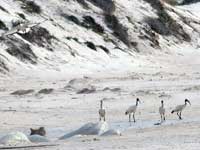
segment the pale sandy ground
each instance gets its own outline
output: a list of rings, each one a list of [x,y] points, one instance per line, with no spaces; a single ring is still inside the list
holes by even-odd
[[[102,72],[91,75],[84,75],[90,78],[81,80],[81,87],[85,87],[87,83],[96,87],[97,91],[91,94],[76,94],[77,90],[68,90],[64,88],[70,80],[75,77],[67,75],[58,75],[51,78],[35,76],[28,75],[11,77],[5,79],[1,78],[0,91],[0,126],[0,136],[12,131],[21,131],[29,135],[29,127],[36,128],[40,126],[47,128],[47,137],[59,146],[40,149],[50,149],[85,150],[136,149],[161,149],[166,150],[170,149],[179,150],[196,150],[200,149],[200,92],[200,54],[197,49],[193,51],[180,51],[173,56],[169,55],[165,57],[157,57],[155,63],[153,61],[152,65],[141,65],[133,69],[128,73],[111,74]],[[98,115],[99,101],[104,98],[107,98],[104,103],[107,114],[106,118],[109,124],[114,127],[122,130],[122,136],[110,136],[106,137],[92,136],[75,137],[62,141],[56,141],[58,137],[78,128],[86,123],[98,121]],[[124,115],[126,108],[135,103],[136,96],[140,98],[142,102],[139,106],[136,116],[137,122],[130,125],[128,122],[128,117]],[[192,106],[187,106],[183,113],[183,120],[178,120],[175,114],[171,115],[170,113],[174,106],[178,104],[183,104],[186,97],[191,101]],[[162,98],[165,102],[166,112],[166,122],[160,126],[156,126],[153,124],[158,122],[160,118],[158,111]],[[18,89],[34,89],[35,93],[25,96],[14,96],[9,94]],[[44,95],[36,95],[37,91],[43,88],[54,88],[55,90],[52,94]],[[119,88],[122,90],[116,92],[108,91],[102,91],[105,87],[114,88]],[[153,60],[153,55],[150,60]]]

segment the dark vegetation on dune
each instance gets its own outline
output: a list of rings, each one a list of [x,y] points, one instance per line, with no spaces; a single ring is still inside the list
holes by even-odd
[[[8,29],[3,21],[0,20],[0,30],[8,30]]]
[[[9,94],[19,96],[30,94],[34,92],[34,90],[33,89],[30,89],[26,90],[18,90],[11,93]]]
[[[120,22],[118,19],[118,18],[114,13],[116,8],[115,4],[113,0],[89,0],[93,3],[101,8],[104,12],[104,19],[107,26],[109,28],[113,31],[113,35],[118,39],[123,42],[123,43],[129,47],[131,46],[131,41],[129,40],[128,29],[129,28],[127,28],[121,23]]]
[[[4,61],[1,57],[1,54],[0,57],[0,73],[4,73],[4,74],[9,71],[9,69]]]
[[[93,17],[89,16],[83,16],[83,20],[82,21],[77,18],[77,17],[73,15],[69,15],[64,13],[61,13],[61,16],[65,18],[67,20],[74,23],[74,24],[78,25],[87,29],[90,29],[99,34],[103,34],[104,33],[104,29],[101,25],[97,23]]]
[[[39,89],[38,94],[49,94],[53,92],[55,90],[52,88],[45,88],[40,90]]]
[[[85,42],[86,46],[91,49],[95,51],[97,51],[95,44],[92,42],[89,41]]]
[[[145,19],[145,22],[149,25],[152,30],[159,34],[167,36],[169,35],[173,35],[175,37],[180,40],[183,40],[189,42],[191,41],[191,37],[185,32],[182,26],[167,13],[162,4],[159,0],[144,0],[147,2],[157,11],[158,18],[150,18],[150,17]]]
[[[16,1],[20,1],[21,3],[21,8],[25,10],[26,12],[31,13],[40,14],[42,11],[39,5],[34,2],[36,1],[28,0],[14,0]]]
[[[92,86],[92,87],[87,88],[83,88],[83,89],[77,91],[77,94],[90,94],[96,92],[96,88]]]
[[[86,1],[84,0],[76,0],[79,4],[83,6],[83,8],[88,9],[89,9],[89,7]]]
[[[17,13],[19,17],[20,17],[25,20],[26,20],[26,18],[24,14],[22,13]]]
[[[76,14],[71,14],[61,13],[60,16],[66,19],[68,23],[72,23],[94,32],[102,36],[106,42],[112,42],[117,48],[119,40],[129,47],[133,46],[136,48],[138,44],[137,42],[130,41],[128,29],[122,22],[120,22],[119,18],[115,13],[116,6],[114,0],[74,0],[86,9],[89,9],[91,5],[98,7],[101,11],[101,15],[103,15],[105,26],[101,25],[99,20],[89,14],[80,16]],[[167,12],[163,6],[162,2],[159,0],[143,0],[150,4],[152,8],[156,11],[158,17],[156,18],[148,17],[144,19],[145,26],[141,31],[145,31],[139,35],[139,38],[147,39],[152,47],[156,48],[160,48],[159,38],[158,34],[165,36],[172,36],[181,41],[185,41],[190,42],[191,38],[185,31],[182,25],[178,22]],[[37,46],[45,48],[50,51],[53,51],[52,44],[53,44],[53,40],[57,40],[57,38],[50,34],[50,33],[47,29],[40,26],[34,26],[29,32],[22,34],[18,33],[23,39],[18,38],[14,35],[10,35],[6,37],[1,37],[0,42],[4,42],[8,48],[4,50],[11,55],[22,61],[26,63],[37,64],[37,57],[32,50],[30,44],[36,44]],[[16,13],[19,17],[21,21],[15,21],[11,22],[13,28],[15,27],[27,19],[25,15],[26,14],[30,13],[35,15],[43,13],[41,7],[33,0],[13,0],[20,4],[21,7],[24,11],[24,13]],[[78,37],[67,37],[68,40],[73,40],[77,42],[86,46],[92,50],[96,51],[100,49],[101,50],[108,54],[110,53],[109,49],[102,45],[98,45],[98,43],[93,43],[93,41],[88,41],[80,42]],[[0,55],[0,73],[9,69]],[[192,3],[199,2],[200,0],[185,0],[179,5],[184,5]],[[7,24],[0,20],[0,30],[8,30]],[[106,34],[106,30],[109,30],[115,37],[113,40],[110,36],[110,34]],[[4,7],[0,6],[0,11],[4,12],[9,13]],[[50,88],[43,92],[52,92]],[[82,93],[89,92],[85,88]],[[62,0],[67,3],[70,0]],[[174,0],[169,0],[169,2],[174,2]]]
[[[130,46],[129,36],[127,31],[129,30],[121,24],[118,19],[115,15],[105,14],[105,22],[109,29],[110,28],[112,31],[113,29],[113,34],[121,41],[128,46]]]
[[[0,6],[0,10],[5,11],[3,12],[9,13],[4,7]]]
[[[53,49],[49,46],[52,44],[52,40],[57,38],[55,38],[55,37],[50,34],[48,30],[42,27],[38,26],[37,26],[33,28],[27,33],[23,34],[18,34],[26,40],[30,42],[30,43],[34,43],[41,47],[43,47],[47,48],[47,50],[53,51]]]
[[[116,8],[115,3],[113,0],[88,0],[88,2],[89,2],[103,10],[104,15],[104,19],[107,26],[109,28],[113,31],[113,35],[118,39],[128,46],[131,46],[131,42],[129,40],[128,29],[121,24],[117,17],[114,14]]]
[[[95,19],[93,17],[89,16],[83,16],[83,20],[82,25],[85,27],[89,29],[92,29],[94,32],[102,34],[103,32],[104,34],[104,29],[100,24],[96,23]]]
[[[104,13],[111,14],[115,11],[115,4],[113,0],[87,0],[104,11]]]
[[[5,44],[9,47],[6,50],[9,54],[24,62],[29,63],[36,64],[37,60],[37,57],[32,50],[29,44],[25,43],[23,40],[15,38],[16,37],[10,36],[8,37],[10,38],[2,38],[1,41],[5,42]]]
[[[114,14],[115,9],[115,5],[114,1],[110,0],[87,0],[87,1],[103,10],[104,19],[107,26],[109,28],[113,31],[113,35],[118,39],[128,46],[131,46],[131,42],[129,40],[128,29],[121,24],[117,17]],[[96,21],[92,16],[83,16],[83,21],[82,21],[75,16],[74,15],[70,15],[63,13],[62,12],[61,16],[77,25],[81,26],[85,28],[90,29],[99,34],[103,34],[104,32],[104,28],[99,24]],[[78,2],[85,5],[86,3],[87,5],[86,1],[82,0],[78,1]]]
[[[97,46],[105,52],[105,53],[110,54],[109,48],[108,50],[105,46],[99,45],[101,46]]]
[[[69,15],[65,13],[61,13],[60,15],[67,20],[71,22],[72,22],[77,25],[81,25],[81,21],[79,21],[79,20],[76,16],[72,15]]]
[[[194,3],[199,2],[200,2],[200,0],[185,0],[179,5],[185,5]]]
[[[82,43],[77,39],[79,38],[73,37],[66,37],[67,40],[73,40],[80,44],[84,44],[89,48],[95,51],[97,51],[97,48],[99,48],[105,52],[106,54],[110,54],[109,48],[108,50],[105,46],[101,45],[96,45],[92,42],[91,41],[87,41],[83,43]]]

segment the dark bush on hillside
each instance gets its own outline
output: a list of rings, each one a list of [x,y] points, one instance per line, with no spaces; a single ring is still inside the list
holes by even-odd
[[[111,13],[112,15],[115,10],[115,4],[113,0],[87,0],[96,6],[100,8],[105,12],[103,13],[110,14],[111,16]]]
[[[7,66],[3,60],[1,59],[1,55],[0,57],[0,73],[4,73],[4,74],[9,71],[8,67]]]
[[[77,2],[83,6],[83,8],[84,8],[88,9],[89,7],[87,3],[86,4],[85,0],[76,0]]]
[[[4,23],[4,22],[0,20],[0,30],[8,30],[8,29]]]
[[[92,86],[92,87],[87,88],[83,88],[83,89],[77,91],[77,94],[90,94],[96,92],[96,88]]]
[[[6,50],[9,54],[15,57],[24,62],[29,62],[33,64],[36,64],[37,58],[35,54],[33,52],[30,46],[22,40],[18,39],[14,37],[10,36],[9,38],[3,39],[8,47]]]
[[[79,43],[80,43],[78,39],[79,38],[73,37],[68,36],[68,37],[65,38],[68,40],[73,40]]]
[[[29,89],[27,90],[18,90],[11,93],[9,94],[14,95],[20,96],[25,95],[27,95],[33,93],[35,91],[33,89]]]
[[[46,47],[47,45],[47,49],[51,51],[53,51],[49,46],[48,48],[48,44],[51,45],[52,43],[52,39],[56,39],[55,37],[50,34],[48,30],[42,27],[38,26],[35,27],[31,29],[32,30],[27,33],[23,34],[18,34],[26,40],[32,43],[34,43],[41,47]]]
[[[86,43],[85,41],[86,46],[90,48],[91,49],[96,51],[97,50],[95,44],[91,42],[87,41]]]
[[[105,53],[110,54],[110,51],[105,47],[101,45],[98,47],[101,48]]]
[[[104,33],[104,29],[100,24],[96,23],[95,19],[90,16],[83,16],[83,20],[82,22],[80,21],[79,20],[76,16],[72,15],[68,15],[68,14],[63,13],[60,15],[69,21],[75,23],[75,24],[83,27],[88,29],[92,29],[94,32],[99,33]]]
[[[170,35],[170,31],[167,27],[166,29],[166,25],[162,22],[161,21],[159,18],[146,18],[145,22],[149,25],[151,29],[157,33],[161,34],[162,35]]]
[[[64,13],[62,13],[61,16],[70,21],[78,25],[81,25],[81,23],[77,17],[73,15],[68,15]]]
[[[25,15],[21,13],[17,13],[19,16],[20,17],[25,20],[26,20],[26,19]]]
[[[1,6],[0,5],[0,10],[5,11],[3,12],[9,13],[6,9]]]
[[[143,0],[147,2],[151,5],[151,7],[155,9],[159,12],[164,9],[162,3],[161,4],[160,0]]]
[[[108,27],[113,30],[113,34],[120,40],[125,44],[128,46],[130,46],[129,36],[127,31],[128,29],[121,24],[118,20],[116,16],[112,15],[110,15],[106,14],[105,17],[105,22]]]
[[[87,28],[91,28],[94,32],[100,33],[104,33],[104,29],[100,24],[96,23],[95,19],[90,16],[85,16],[83,17],[84,19],[82,25]]]
[[[175,5],[179,4],[178,0],[164,0],[165,2],[169,4],[174,6]]]
[[[143,35],[142,33],[139,37],[142,39],[148,39],[150,41],[150,45],[155,48],[160,48],[159,38],[160,37],[156,34],[157,33],[152,30],[147,29],[149,28],[144,28],[144,30],[146,34]]]
[[[187,42],[191,41],[191,39],[189,35],[184,31],[183,27],[174,20],[165,10],[162,4],[159,0],[144,0],[149,3],[155,9],[156,9],[158,17],[157,19],[151,18],[146,19],[146,23],[150,26],[152,30],[162,35],[172,35],[178,39],[180,40],[189,41]]]
[[[39,6],[33,1],[23,0],[23,3],[21,8],[25,10],[30,13],[35,13],[40,14],[42,11],[40,7],[41,6]]]
[[[52,88],[46,88],[42,89],[39,91],[38,90],[38,94],[50,94],[55,90]]]
[[[183,0],[183,2],[179,5],[186,5],[198,2],[200,2],[200,0]]]

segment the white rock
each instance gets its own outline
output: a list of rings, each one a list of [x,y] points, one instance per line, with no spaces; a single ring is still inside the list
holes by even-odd
[[[65,135],[58,139],[66,139],[76,135],[100,135],[105,132],[109,130],[109,127],[107,123],[105,122],[100,122],[98,123],[88,123],[84,125],[80,128],[79,129],[69,133]]]
[[[111,129],[101,134],[101,136],[107,136],[116,135],[121,136],[122,135],[120,131],[115,129]]]
[[[25,144],[30,143],[30,141],[26,135],[24,133],[20,132],[13,132],[11,133],[10,133],[4,136],[0,139],[0,143],[6,145],[12,145]]]
[[[46,142],[50,142],[49,141],[46,137],[38,135],[30,135],[32,136],[28,136],[29,140],[34,143]]]

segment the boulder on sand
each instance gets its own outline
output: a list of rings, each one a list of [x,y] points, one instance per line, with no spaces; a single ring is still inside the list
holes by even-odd
[[[35,135],[37,134],[28,136],[29,140],[34,143],[46,142],[50,142],[49,141],[46,137],[39,135]]]
[[[14,145],[18,145],[27,144],[31,143],[27,136],[23,133],[21,132],[13,132],[11,133],[10,133],[4,136],[0,139],[0,144],[6,145],[10,145],[10,146]]]
[[[66,134],[58,139],[62,140],[65,139],[72,137],[76,135],[100,135],[109,130],[109,127],[107,123],[105,122],[100,122],[98,123],[88,123],[84,125],[80,128],[76,130]]]
[[[100,135],[103,136],[109,136],[116,135],[121,136],[122,135],[120,131],[120,130],[115,129],[111,129],[107,131]]]

